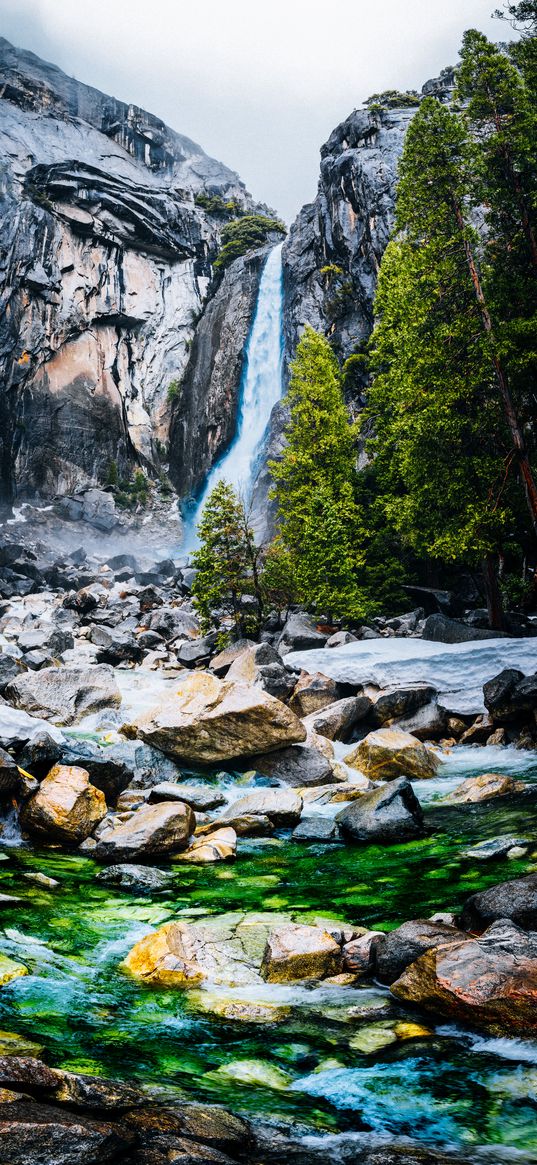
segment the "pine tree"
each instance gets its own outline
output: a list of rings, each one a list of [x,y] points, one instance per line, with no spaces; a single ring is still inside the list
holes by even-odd
[[[424,100],[409,129],[400,168],[397,205],[398,238],[390,244],[382,264],[376,306],[379,319],[371,344],[375,372],[368,412],[375,424],[379,474],[385,490],[385,505],[392,522],[415,551],[445,561],[474,561],[479,558],[491,561],[512,523],[512,466],[525,464],[531,481],[531,472],[484,294],[477,262],[478,238],[467,218],[468,196],[466,134],[460,119],[433,98]],[[497,590],[489,590],[489,610],[497,625],[500,620]]]
[[[211,492],[204,507],[198,529],[200,544],[192,556],[192,562],[197,572],[192,588],[193,601],[200,618],[200,627],[204,633],[221,627],[223,618],[229,620],[235,638],[258,634],[262,608],[258,574],[259,555],[243,504],[231,485],[225,481],[220,481]],[[253,600],[246,606],[244,599]],[[225,633],[220,641],[224,643]]]
[[[364,543],[366,534],[361,514],[354,497],[355,436],[343,400],[339,366],[327,340],[308,327],[297,348],[289,388],[290,421],[286,432],[287,442],[280,460],[270,463],[278,509],[281,542],[290,556],[299,601],[331,618],[362,619],[371,605],[361,581],[365,562]]]

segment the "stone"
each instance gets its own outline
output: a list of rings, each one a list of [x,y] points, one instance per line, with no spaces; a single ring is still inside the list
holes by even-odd
[[[193,668],[204,662],[208,662],[217,638],[215,634],[211,634],[206,636],[183,642],[177,647],[176,656],[179,663],[184,667]]]
[[[340,840],[339,830],[335,822],[329,818],[318,815],[310,817],[304,817],[295,828],[292,835],[293,840],[297,841],[314,842],[336,842]]]
[[[474,744],[485,744],[490,735],[494,724],[488,715],[479,715],[473,722],[462,734],[459,739],[459,743],[467,745]]]
[[[503,638],[505,633],[496,631],[471,627],[465,624],[449,618],[442,614],[438,613],[428,616],[423,627],[422,638],[431,641],[443,643],[462,643],[483,640]]]
[[[169,781],[165,781],[153,786],[149,792],[148,799],[150,803],[162,801],[181,801],[191,806],[191,808],[202,812],[220,807],[226,803],[226,797],[218,788],[201,785],[197,786],[185,784],[175,784]]]
[[[328,932],[314,926],[299,924],[288,924],[273,931],[269,936],[263,959],[261,973],[267,982],[289,982],[312,979],[321,979],[338,974],[341,970],[341,949],[339,945]]]
[[[330,636],[327,640],[325,646],[328,648],[336,648],[357,641],[357,637],[350,632],[346,631],[339,631]]]
[[[18,963],[4,954],[0,952],[0,987],[4,986],[8,983],[18,978],[28,974],[28,969],[22,964]]]
[[[25,745],[38,733],[46,732],[49,736],[57,742],[61,742],[64,738],[60,730],[49,725],[45,720],[31,716],[21,710],[4,703],[0,703],[0,743],[5,748],[17,748]]]
[[[526,930],[537,930],[537,872],[521,878],[512,880],[495,885],[486,890],[469,897],[464,904],[460,919],[462,927],[467,930],[481,931],[494,922],[506,918]]]
[[[407,778],[400,778],[371,792],[367,792],[339,813],[336,819],[344,836],[358,842],[400,842],[421,836],[424,830],[423,814],[410,782]]]
[[[19,1034],[0,1030],[0,1057],[9,1056],[23,1056],[37,1057],[41,1055],[43,1051],[43,1046],[32,1041]]]
[[[22,808],[20,815],[21,827],[33,835],[70,844],[76,844],[85,840],[104,817],[107,811],[106,801],[103,793],[91,784],[87,771],[79,767],[59,765],[53,767],[42,782],[38,790]]]
[[[312,731],[321,736],[333,740],[345,741],[349,738],[355,725],[367,718],[373,706],[372,700],[368,696],[360,695],[337,700],[320,711],[313,712],[302,720],[308,732]]]
[[[159,856],[176,853],[186,848],[190,836],[194,831],[195,823],[192,809],[184,803],[174,801],[148,805],[143,805],[128,816],[127,820],[114,824],[100,835],[93,855],[99,861],[115,864],[134,858]]]
[[[454,927],[432,922],[428,920],[419,919],[406,922],[394,930],[377,938],[372,945],[371,959],[373,975],[383,984],[389,985],[401,976],[405,969],[429,949],[460,942],[464,938],[469,937]]]
[[[265,814],[260,814],[244,813],[236,815],[231,814],[229,818],[226,818],[226,824],[233,828],[238,837],[264,837],[271,836],[274,832],[275,826],[272,820]],[[211,822],[211,827],[215,824]]]
[[[136,943],[122,964],[123,969],[140,981],[154,986],[189,988],[208,980],[217,985],[236,987],[263,983],[259,973],[268,937],[275,924],[282,921],[282,916],[257,912],[253,914],[230,914],[202,920],[195,923],[180,921],[169,922]]]
[[[12,794],[18,789],[20,776],[19,769],[12,756],[2,748],[0,748],[0,798]]]
[[[20,674],[21,670],[20,664],[11,656],[7,654],[4,650],[0,650],[0,694],[3,694],[10,681],[14,679]]]
[[[292,1077],[281,1069],[274,1065],[260,1059],[249,1060],[245,1059],[232,1061],[222,1065],[211,1074],[215,1079],[248,1086],[269,1088],[278,1091],[287,1091],[292,1081]]]
[[[299,717],[305,717],[312,713],[319,711],[336,702],[340,693],[339,688],[335,681],[320,673],[309,674],[303,671],[300,676],[288,704]]]
[[[78,1165],[82,1161],[110,1165],[126,1154],[134,1138],[131,1132],[116,1123],[71,1112],[42,1103],[24,1101],[16,1104],[0,1104],[0,1141],[9,1147],[9,1155],[4,1157],[6,1165]]]
[[[12,681],[6,688],[6,697],[8,701],[27,713],[49,719],[54,723],[70,725],[79,721],[90,714],[109,708],[118,708],[121,702],[121,695],[111,668],[103,665],[86,668],[66,667],[41,669],[38,673],[28,672]]]
[[[446,803],[462,804],[467,803],[478,803],[498,797],[524,792],[525,787],[524,783],[517,781],[510,777],[503,774],[491,773],[485,773],[478,776],[469,778],[464,781],[442,799]]]
[[[287,700],[293,691],[296,681],[296,673],[285,667],[280,656],[270,644],[261,643],[245,648],[235,659],[227,672],[227,678],[235,682],[257,685],[274,697],[283,701]]]
[[[320,786],[334,782],[334,775],[332,763],[316,749],[307,745],[299,744],[275,752],[255,757],[253,762],[257,771],[267,776],[271,777],[292,787]]]
[[[221,651],[214,655],[210,663],[210,670],[220,677],[226,674],[233,663],[248,649],[257,646],[254,641],[246,638],[243,638],[235,641]]]
[[[156,632],[169,642],[180,638],[195,640],[199,634],[199,623],[197,617],[191,608],[162,606],[152,612],[146,620],[148,629]]]
[[[435,776],[441,763],[435,752],[416,738],[397,729],[383,728],[369,734],[349,753],[343,757],[346,764],[357,769],[373,780],[391,780],[403,776],[413,779],[428,779]]]
[[[213,830],[208,834],[194,838],[185,852],[177,856],[175,860],[198,864],[210,864],[220,861],[234,859],[236,854],[237,835],[233,827],[229,826]]]
[[[393,727],[410,734],[422,741],[441,740],[446,736],[448,719],[446,710],[434,700],[419,709],[415,712],[398,720],[394,721]]]
[[[372,706],[371,719],[376,726],[381,727],[391,721],[412,715],[435,699],[437,693],[434,687],[424,684],[419,686],[391,688],[380,692],[378,697]]]
[[[172,875],[163,871],[150,867],[126,863],[106,867],[96,873],[96,880],[105,885],[134,890],[138,893],[157,893],[169,888]]]
[[[278,1023],[288,1020],[291,1013],[291,1007],[267,1001],[254,1001],[245,999],[229,998],[206,990],[198,993],[192,991],[189,997],[190,1006],[194,1005],[198,1011],[232,1022],[252,1023],[263,1025]]]
[[[235,800],[218,818],[218,822],[235,821],[239,817],[246,815],[267,816],[275,827],[286,827],[294,825],[298,822],[302,811],[302,799],[293,789],[275,788],[266,788],[249,792]]]
[[[367,931],[343,945],[342,951],[343,961],[343,969],[361,977],[367,977],[372,974],[373,966],[372,947],[377,938],[383,938],[382,932],[376,931]]]
[[[278,647],[281,655],[294,651],[305,650],[324,647],[329,635],[319,630],[309,617],[302,613],[295,613],[290,615],[285,624],[278,643]]]
[[[204,764],[215,764],[260,753],[303,741],[307,733],[300,721],[285,705],[260,689],[219,679],[209,673],[199,672],[179,681],[173,696],[167,696],[154,708],[123,730],[129,736],[137,736],[176,759]]]
[[[480,938],[464,938],[460,941],[432,948],[412,963],[392,985],[391,991],[397,999],[457,1022],[483,1028],[495,1034],[521,1034],[527,1036],[537,1033],[537,935],[528,935],[508,920],[504,919],[492,924]]]
[[[523,673],[515,669],[505,669],[484,685],[483,690],[485,707],[495,723],[509,723],[515,721],[523,715],[534,713],[537,709],[537,674],[525,678]]]

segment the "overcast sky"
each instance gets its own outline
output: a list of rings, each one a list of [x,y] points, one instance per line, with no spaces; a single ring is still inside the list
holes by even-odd
[[[289,222],[303,203],[315,197],[320,148],[334,127],[368,96],[385,88],[418,88],[447,64],[454,63],[463,29],[476,26],[499,40],[507,29],[489,16],[500,0],[268,0],[76,0],[0,0],[0,32],[8,39],[47,58],[77,78],[119,98],[143,106],[201,144],[206,151],[237,170],[253,194],[276,208]]]

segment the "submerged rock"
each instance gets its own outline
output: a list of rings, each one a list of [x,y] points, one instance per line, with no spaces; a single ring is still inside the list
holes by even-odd
[[[5,985],[13,980],[28,974],[28,970],[24,965],[19,963],[2,953],[0,953],[0,987]]]
[[[463,857],[473,860],[480,861],[485,861],[498,859],[509,855],[511,850],[516,849],[527,849],[532,843],[530,839],[526,837],[518,837],[509,835],[488,840],[479,843],[463,851]]]
[[[507,775],[494,773],[487,773],[474,777],[468,778],[443,798],[445,802],[461,804],[468,803],[477,803],[489,800],[493,798],[509,795],[524,791],[525,786],[523,782],[517,781]]]
[[[43,668],[38,672],[28,672],[11,681],[6,690],[6,698],[18,708],[30,714],[49,719],[54,723],[67,725],[75,723],[90,714],[108,708],[118,708],[121,702],[121,696],[112,668],[105,664],[88,668],[64,667]]]
[[[465,1022],[498,1033],[508,1032],[529,1035],[537,1033],[537,934],[527,934],[505,919],[495,923],[487,929],[481,938],[464,938],[461,942],[438,946],[429,950],[408,967],[400,978],[393,983],[391,989],[396,998],[459,1022]]]
[[[189,837],[194,831],[195,821],[192,809],[184,803],[174,801],[142,806],[133,812],[127,819],[104,830],[99,837],[93,855],[99,861],[113,863],[131,858],[159,856],[178,852],[186,848]]]
[[[354,801],[338,815],[336,819],[344,835],[355,841],[370,842],[368,841],[400,842],[423,835],[424,826],[422,809],[409,781],[404,776],[370,792],[364,793],[362,797]]]
[[[96,880],[104,885],[117,886],[123,889],[132,889],[138,892],[147,893],[159,892],[169,887],[172,875],[166,872],[150,867],[134,864],[125,863],[107,867],[97,872]]]
[[[305,739],[307,733],[300,721],[289,708],[261,689],[218,679],[208,673],[197,673],[179,682],[174,695],[165,697],[160,704],[123,730],[129,735],[139,737],[176,759],[206,764],[216,764],[236,758],[250,756],[290,744],[299,743]]]
[[[38,790],[22,808],[20,818],[22,827],[30,833],[53,840],[73,844],[80,843],[90,836],[94,829],[105,817],[107,810],[104,794],[90,783],[88,771],[75,766],[55,765],[42,782]]]

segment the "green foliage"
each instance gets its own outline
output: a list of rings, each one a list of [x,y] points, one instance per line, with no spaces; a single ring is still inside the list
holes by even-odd
[[[221,628],[222,620],[228,620],[235,637],[258,635],[262,606],[258,577],[258,562],[259,556],[243,505],[232,486],[227,481],[221,481],[213,489],[207,500],[197,529],[200,541],[199,548],[192,554],[192,561],[197,573],[192,588],[193,601],[199,615],[201,628],[204,633],[216,629],[220,630],[219,644],[224,645],[228,635]],[[243,600],[253,596],[256,602],[246,609]]]
[[[182,383],[180,379],[175,379],[170,382],[167,391],[167,402],[172,403],[180,398],[182,387]]]
[[[524,33],[528,36],[533,36],[537,35],[537,0],[519,0],[519,3],[508,3],[504,4],[503,9],[496,10],[495,14],[498,18],[509,20],[516,28]]]
[[[363,104],[371,110],[377,110],[401,108],[413,108],[419,106],[421,98],[418,92],[413,90],[401,91],[394,89],[370,96]]]
[[[297,602],[299,597],[299,589],[297,580],[295,576],[295,568],[293,556],[278,536],[267,548],[263,557],[261,579],[261,589],[264,605],[268,608],[275,608],[279,611],[286,609],[292,604]]]
[[[281,545],[288,556],[286,565],[300,601],[331,618],[361,619],[371,610],[372,604],[364,584],[365,548],[366,535],[362,514],[354,499],[355,434],[344,405],[337,361],[326,339],[308,327],[298,346],[293,364],[289,390],[290,422],[287,432],[287,443],[279,461],[269,463],[274,482],[273,494],[278,506]]]
[[[194,203],[208,214],[218,218],[240,217],[244,212],[239,202],[233,198],[227,200],[218,195],[210,195],[199,191],[194,197]]]
[[[136,469],[131,480],[123,479],[118,482],[118,489],[115,495],[116,503],[120,508],[133,510],[139,507],[145,507],[148,503],[150,492],[150,484],[145,474],[141,469]]]
[[[335,320],[348,306],[349,300],[353,294],[353,286],[352,281],[345,277],[343,269],[337,265],[332,263],[324,266],[320,270],[320,275],[325,279],[324,313],[329,321]]]
[[[117,486],[119,482],[119,478],[117,462],[115,460],[111,460],[108,467],[106,481],[106,486]]]
[[[285,235],[286,229],[283,223],[278,219],[258,214],[242,216],[230,222],[223,228],[221,236],[223,246],[214,264],[214,272],[222,272],[235,259],[251,250],[261,246],[266,242],[270,233],[275,232]]]

